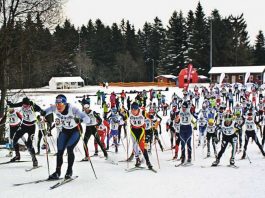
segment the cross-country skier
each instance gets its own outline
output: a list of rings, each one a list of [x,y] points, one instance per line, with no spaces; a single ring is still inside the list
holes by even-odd
[[[235,159],[234,161],[235,156],[237,141],[237,136],[235,128],[236,128],[236,124],[233,120],[233,116],[229,111],[224,117],[224,121],[222,124],[220,129],[221,129],[223,135],[221,149],[216,158],[216,162],[215,160],[212,164],[212,166],[216,166],[218,165],[223,154],[229,142],[232,146],[232,152],[230,160],[230,164],[233,165],[235,164]]]
[[[73,171],[72,169],[74,162],[75,157],[74,152],[74,148],[77,144],[80,138],[81,132],[79,126],[79,119],[81,119],[84,123],[89,124],[91,119],[83,112],[82,112],[77,108],[73,106],[69,103],[67,103],[67,97],[61,94],[56,97],[55,106],[51,106],[41,113],[43,116],[48,114],[55,113],[57,117],[61,120],[62,126],[62,131],[59,135],[57,142],[57,155],[56,170],[53,174],[49,176],[49,179],[59,179],[61,173],[61,169],[63,162],[63,154],[65,149],[67,149],[68,159],[68,167],[65,175],[65,179],[71,178]]]
[[[207,157],[210,157],[210,142],[212,139],[212,144],[214,151],[214,155],[217,156],[216,145],[217,135],[217,131],[218,127],[215,125],[214,118],[213,120],[212,118],[208,120],[208,123],[206,129],[207,136],[206,134],[207,142]]]
[[[182,106],[180,110],[179,117],[180,115],[180,136],[182,153],[181,156],[181,163],[184,163],[186,158],[185,149],[187,143],[188,151],[188,157],[187,162],[190,163],[191,161],[191,156],[192,150],[191,146],[192,128],[191,124],[192,118],[192,116],[196,118],[194,114],[192,114],[188,104],[187,102],[183,102]]]
[[[32,144],[32,141],[34,137],[36,125],[36,117],[35,112],[40,112],[42,111],[40,107],[31,101],[30,100],[30,99],[26,97],[24,98],[23,98],[22,102],[16,103],[14,104],[9,101],[6,103],[11,107],[21,107],[22,116],[22,120],[21,124],[19,128],[16,132],[13,139],[13,146],[15,150],[16,155],[15,157],[11,159],[11,161],[15,161],[20,160],[20,156],[19,149],[18,140],[26,133],[28,134],[28,138],[26,142],[26,144],[28,151],[29,151],[32,158],[33,163],[33,167],[37,167],[38,166],[38,162],[35,154],[35,150]]]
[[[104,149],[106,149],[105,140],[106,135],[109,133],[110,127],[108,122],[106,118],[105,118],[101,124],[97,127],[97,134],[99,135],[102,146],[103,144]],[[95,151],[95,155],[99,154],[98,153],[98,144],[95,138],[94,143]]]
[[[121,121],[122,117],[119,114],[116,107],[113,107],[111,110],[111,114],[107,119],[109,120],[110,126],[110,133],[108,137],[107,135],[107,151],[109,148],[109,142],[111,138],[113,138],[113,142],[115,147],[115,151],[117,154],[118,150],[118,141],[119,129],[119,125]]]
[[[256,134],[257,129],[256,125],[257,123],[253,114],[252,113],[248,113],[247,117],[245,121],[246,130],[245,133],[245,140],[244,149],[242,157],[242,159],[245,159],[246,155],[247,145],[248,147],[249,138],[252,137],[252,138],[255,142],[259,148],[263,156],[265,156],[265,153],[260,143]]]
[[[38,132],[38,139],[37,146],[38,150],[37,154],[40,154],[40,144],[42,137],[43,137],[44,143],[45,147],[48,146],[48,152],[50,152],[50,148],[49,147],[48,142],[46,142],[47,138],[44,137],[43,136],[47,136],[46,122],[45,122],[44,118],[43,118],[39,115],[38,114],[37,119],[38,123],[37,121],[39,131]],[[42,147],[43,149],[43,146]]]
[[[148,153],[145,146],[145,115],[144,111],[141,110],[139,106],[135,101],[131,106],[131,111],[129,119],[130,121],[130,127],[132,139],[134,147],[138,145],[139,146],[144,157],[147,165],[149,169],[152,169],[152,166],[149,159]],[[140,158],[136,158],[136,166],[140,166],[141,163]],[[137,152],[139,151],[135,151],[135,155]]]
[[[85,157],[82,161],[88,161],[89,159],[89,154],[87,148],[87,144],[92,134],[94,136],[95,140],[100,147],[103,152],[105,157],[106,157],[107,159],[108,155],[103,145],[100,140],[100,138],[97,132],[97,128],[102,122],[102,120],[97,112],[91,110],[90,105],[86,104],[85,106],[84,104],[84,111],[90,119],[90,123],[86,123],[86,129],[84,137],[84,141]],[[98,153],[96,150],[94,155],[96,155],[97,157]]]
[[[13,138],[16,132],[20,126],[22,118],[22,114],[14,109],[15,108],[9,108],[8,110],[7,117],[9,124],[9,142],[10,150],[8,155],[6,156],[8,157],[12,157],[13,153]]]

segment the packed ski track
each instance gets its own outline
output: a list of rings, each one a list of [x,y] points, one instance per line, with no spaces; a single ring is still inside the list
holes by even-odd
[[[48,190],[59,181],[51,181],[14,186],[14,184],[37,181],[48,177],[47,163],[46,161],[45,150],[41,150],[42,153],[37,158],[41,167],[27,172],[24,170],[32,168],[31,157],[27,151],[21,153],[21,160],[30,162],[12,163],[0,165],[0,173],[1,177],[0,186],[0,198],[15,197],[35,198],[42,197],[77,197],[111,198],[124,197],[128,198],[143,197],[153,198],[172,197],[236,197],[240,198],[249,197],[261,198],[265,196],[264,184],[265,180],[264,176],[265,172],[265,160],[255,143],[250,141],[247,154],[252,163],[247,160],[240,160],[242,152],[236,155],[236,160],[235,164],[240,168],[237,169],[228,167],[231,150],[230,146],[221,159],[220,166],[214,167],[210,167],[215,158],[212,153],[212,157],[206,158],[206,148],[196,148],[195,156],[192,160],[192,166],[184,167],[185,166],[175,167],[180,161],[170,161],[173,157],[173,151],[169,150],[162,152],[157,145],[160,168],[159,170],[156,154],[155,146],[152,147],[152,153],[150,156],[150,160],[157,173],[144,169],[128,172],[125,170],[134,167],[135,161],[129,162],[117,162],[127,158],[126,145],[126,139],[123,139],[124,146],[120,144],[118,153],[112,152],[108,152],[111,159],[118,163],[118,165],[113,164],[100,157],[95,157],[91,158],[98,179],[96,180],[89,162],[79,162],[85,156],[81,138],[75,151],[75,163],[73,167],[73,176],[79,176],[75,180],[52,190]],[[26,95],[42,108],[45,108],[54,103],[57,93],[47,94],[41,93],[35,94],[31,92]],[[110,87],[107,89],[95,86],[87,87],[89,94],[94,94],[99,89],[103,90],[108,93],[134,90],[165,89],[158,87]],[[161,110],[159,114],[163,119],[161,124],[162,128],[162,143],[165,149],[170,147],[170,134],[166,132],[166,122],[169,116],[163,117]],[[80,108],[81,106],[76,97],[85,95],[76,91],[73,93],[64,93],[68,99],[69,102]],[[182,95],[181,89],[175,88],[169,88],[169,91],[163,91],[169,104],[173,92]],[[99,105],[96,105],[96,96],[91,96],[91,105],[92,109],[102,114],[104,112]],[[5,149],[0,149],[0,163],[10,160],[10,158],[4,156],[9,152]],[[55,169],[56,161],[56,156],[49,155],[50,167],[51,174]],[[94,154],[94,140],[91,138],[88,145],[90,155]],[[67,164],[64,163],[62,169],[62,176],[65,173]],[[197,147],[197,131],[195,131],[195,147]],[[37,138],[35,135],[34,145],[36,149]],[[133,149],[129,144],[129,155]],[[114,151],[115,147],[110,147],[110,151]],[[64,162],[67,162],[67,156],[64,156]],[[220,142],[217,147],[218,152],[220,149]],[[54,149],[51,146],[51,152],[55,153]],[[102,156],[103,154],[100,150],[98,155]],[[136,94],[130,94],[132,99]],[[53,131],[55,138],[57,132]],[[17,97],[13,100],[19,100]],[[144,162],[141,166],[145,166]]]

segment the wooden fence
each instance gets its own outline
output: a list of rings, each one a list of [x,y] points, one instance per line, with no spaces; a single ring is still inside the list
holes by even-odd
[[[110,86],[128,87],[133,87],[150,86],[167,87],[176,87],[176,84],[172,82],[168,83],[164,82],[110,82],[109,85]],[[100,84],[101,86],[103,85],[101,84]]]

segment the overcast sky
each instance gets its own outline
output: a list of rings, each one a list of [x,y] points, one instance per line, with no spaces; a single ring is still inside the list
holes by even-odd
[[[134,25],[137,31],[140,27],[142,29],[143,25],[146,21],[153,22],[153,20],[157,15],[162,21],[165,27],[174,10],[178,11],[182,10],[186,17],[188,11],[191,10],[195,11],[198,1],[199,0],[68,0],[65,6],[64,15],[77,27],[87,23],[90,18],[94,21],[98,18],[106,25],[112,25],[113,21],[119,24],[123,18],[130,21],[130,23]],[[251,43],[254,43],[256,35],[257,35],[259,30],[265,31],[265,0],[202,0],[200,1],[207,16],[210,15],[211,11],[215,8],[219,10],[222,16],[229,16],[230,14],[237,15],[243,13],[248,25],[247,29],[250,37]]]

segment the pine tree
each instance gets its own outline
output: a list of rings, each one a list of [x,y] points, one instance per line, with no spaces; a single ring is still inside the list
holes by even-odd
[[[194,66],[195,67],[202,71],[201,73],[205,75],[207,75],[209,71],[209,43],[210,39],[209,34],[209,30],[203,9],[200,3],[201,2],[199,2],[196,9],[195,16],[193,32],[192,45],[193,43],[193,52],[190,56],[191,59]]]
[[[142,55],[143,53],[143,58],[147,67],[149,68],[149,70],[147,78],[148,81],[152,81],[153,79],[153,67],[154,61],[152,58],[152,50],[151,43],[152,31],[152,27],[151,23],[148,23],[146,22],[143,27],[143,29],[141,32],[139,29],[138,33],[139,41],[139,45],[141,49]]]
[[[129,23],[131,22],[127,21],[126,23],[125,38],[125,47],[126,51],[130,51],[129,52],[135,60],[140,56],[140,48],[139,48],[137,36],[136,37],[134,26]]]
[[[71,76],[79,74],[79,72],[78,67],[74,64],[74,60],[76,55],[78,51],[78,46],[79,36],[78,32],[75,28],[70,22],[69,20],[65,20],[65,21],[62,27],[58,26],[55,29],[55,31],[53,35],[54,37],[54,46],[53,50],[54,56],[54,65],[57,70],[56,76]]]
[[[23,42],[23,49],[24,53],[23,58],[24,56],[25,63],[27,66],[24,71],[25,71],[26,83],[25,86],[27,87],[31,87],[32,82],[34,82],[32,78],[36,73],[34,69],[34,57],[36,52],[35,49],[35,41],[37,40],[36,35],[36,28],[32,19],[31,13],[27,15],[27,19],[25,22],[25,28]]]
[[[120,53],[125,51],[124,40],[121,29],[119,29],[118,25],[115,23],[114,22],[111,28],[111,36],[113,52],[116,54],[116,53]]]
[[[156,76],[163,73],[163,66],[164,66],[162,61],[165,57],[164,52],[165,51],[164,46],[165,48],[164,44],[166,39],[166,32],[165,28],[164,28],[161,20],[157,17],[156,18],[155,16],[154,23],[152,26],[151,38],[150,43],[152,51],[151,52],[151,59],[153,59],[154,63],[154,76]]]
[[[231,15],[229,18],[233,28],[233,59],[234,57],[233,65],[250,65],[252,62],[251,58],[251,54],[249,42],[249,38],[247,30],[247,25],[243,14],[242,14],[239,16],[235,17]]]
[[[180,10],[179,14],[175,11],[169,21],[169,25],[167,33],[167,45],[166,43],[167,49],[167,58],[166,56],[167,65],[169,73],[176,74],[177,76],[181,69],[182,69],[186,66],[187,60],[187,36],[185,23],[186,23],[182,13]]]
[[[92,50],[94,55],[93,58],[97,66],[109,67],[109,69],[111,69],[110,67],[113,66],[114,58],[115,57],[113,52],[112,49],[112,39],[111,30],[109,26],[105,26],[102,22],[101,20],[97,19],[95,23],[95,35],[93,43],[93,50]]]
[[[187,30],[186,28],[187,36],[187,61],[188,63],[192,62],[192,56],[194,53],[194,47],[192,42],[193,42],[194,27],[194,23],[195,19],[194,18],[194,14],[192,10],[191,9],[188,13],[188,14],[186,22],[186,26]]]
[[[265,65],[265,44],[264,35],[262,31],[259,31],[259,33],[256,38],[254,50],[254,57],[255,65]]]
[[[145,22],[142,32],[140,29],[138,32],[139,40],[139,44],[144,57],[144,59],[146,62],[150,59],[152,55],[151,48],[151,39],[152,31],[152,27],[151,23],[149,23]]]
[[[212,10],[211,18],[209,18],[209,26],[212,27],[212,48],[213,46],[212,53],[212,62],[213,66],[227,66],[231,65],[232,59],[232,55],[231,57],[232,51],[232,40],[233,38],[231,37],[232,33],[232,28],[230,24],[231,23],[227,23],[227,19],[222,19],[221,15],[220,15],[218,10],[214,10],[213,12]]]

